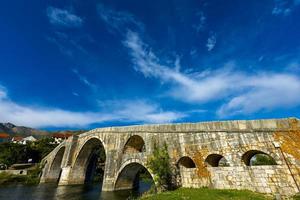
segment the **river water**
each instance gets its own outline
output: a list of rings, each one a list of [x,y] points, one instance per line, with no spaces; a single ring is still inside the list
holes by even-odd
[[[14,185],[0,186],[0,199],[3,200],[100,200],[98,199],[105,200],[125,200],[129,198],[127,197],[133,196],[137,196],[148,190],[152,185],[148,183],[140,182],[140,186],[138,190],[132,191],[105,192],[101,191],[101,185],[99,184],[86,185],[66,186],[59,186],[51,184],[43,184],[32,186],[18,184]]]

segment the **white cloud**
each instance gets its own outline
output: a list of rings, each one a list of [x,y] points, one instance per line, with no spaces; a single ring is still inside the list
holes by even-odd
[[[171,67],[162,64],[161,60],[154,54],[150,47],[141,41],[138,34],[129,31],[123,44],[131,51],[129,51],[136,70],[143,73],[145,77],[151,77],[156,78],[163,82],[171,85],[171,89],[167,93],[172,97],[185,102],[196,104],[203,104],[211,101],[224,100],[223,104],[220,108],[217,113],[220,117],[225,117],[229,115],[253,113],[265,109],[271,109],[300,106],[300,97],[298,94],[300,90],[300,80],[298,76],[289,73],[259,72],[255,74],[251,74],[244,72],[234,70],[235,62],[229,62],[222,69],[216,70],[206,70],[202,72],[190,74],[181,72]]]
[[[274,74],[270,73],[268,74],[261,74],[254,76],[244,76],[244,82],[242,87],[250,87],[246,91],[236,95],[227,103],[222,106],[218,111],[218,115],[222,117],[231,115],[242,114],[248,114],[262,110],[271,110],[274,108],[285,108],[299,106],[300,104],[300,98],[298,94],[300,90],[300,78],[290,74]]]
[[[137,31],[140,31],[144,29],[144,25],[135,18],[131,13],[124,11],[117,11],[108,7],[107,7],[102,4],[98,4],[97,7],[97,11],[99,16],[108,26],[114,30],[119,32],[120,33],[124,33],[124,31],[130,27],[130,29],[133,29]]]
[[[118,100],[116,101],[99,101],[99,104],[103,109],[114,113],[115,116],[117,116],[118,120],[129,121],[138,121],[150,123],[162,123],[175,121],[184,117],[185,117],[185,114],[177,112],[168,111],[164,111],[157,105],[153,103],[148,102],[144,100]]]
[[[6,90],[2,87],[0,87],[0,122],[10,122],[21,125],[38,128],[45,127],[83,127],[95,123],[100,123],[112,121],[144,122],[145,123],[156,123],[171,122],[184,117],[184,115],[176,112],[164,111],[157,105],[145,102],[140,100],[128,101],[116,101],[106,102],[106,108],[98,112],[77,112],[65,110],[57,108],[29,106],[21,105],[9,99]]]
[[[208,51],[214,50],[213,49],[215,46],[217,41],[216,34],[211,34],[209,38],[208,37],[206,46]]]
[[[79,27],[82,25],[83,21],[83,19],[70,12],[70,11],[52,7],[48,7],[47,10],[47,15],[51,24],[60,26],[69,27]]]

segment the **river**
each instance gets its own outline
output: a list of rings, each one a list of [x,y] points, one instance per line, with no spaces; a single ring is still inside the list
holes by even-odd
[[[12,185],[0,186],[0,199],[3,200],[100,200],[98,199],[105,200],[124,200],[131,196],[137,196],[146,191],[151,187],[151,184],[142,182],[140,182],[140,186],[138,190],[132,191],[105,192],[101,191],[101,185],[99,184],[82,185],[70,186],[59,186],[51,184],[43,184],[31,186],[18,184]]]

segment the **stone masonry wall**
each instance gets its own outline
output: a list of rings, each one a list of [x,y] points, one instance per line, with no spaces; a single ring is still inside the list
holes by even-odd
[[[96,138],[103,144],[106,154],[106,158],[103,187],[103,190],[116,190],[117,182],[122,180],[128,165],[135,166],[130,168],[130,175],[138,165],[146,167],[147,158],[152,155],[154,142],[161,145],[165,142],[167,144],[172,166],[178,170],[180,184],[184,187],[202,187],[204,186],[216,188],[239,189],[248,189],[254,191],[273,194],[276,193],[289,196],[298,192],[298,188],[300,184],[300,153],[298,140],[300,142],[300,125],[299,120],[292,118],[290,119],[266,120],[262,120],[211,122],[178,124],[134,126],[101,128],[92,130],[86,133],[81,134],[75,139],[70,139],[64,144],[68,147],[64,155],[61,165],[62,171],[59,183],[64,185],[69,184],[76,184],[83,183],[84,179],[84,174],[75,170],[78,156],[82,152],[90,152],[86,149],[93,148],[86,145],[91,139]],[[244,154],[250,150],[254,150],[263,152],[273,157],[277,164],[274,166],[246,166],[242,158]],[[143,152],[124,152],[125,143],[134,135],[140,136],[145,141],[145,147]],[[209,167],[205,161],[210,154],[218,154],[223,156],[227,161],[230,167]],[[189,156],[194,162],[197,168],[185,168],[181,166],[178,167],[178,160],[184,156]],[[50,167],[48,166],[52,161],[56,155],[57,149],[44,159],[47,163],[44,170],[43,176],[45,181]],[[90,155],[84,155],[87,159]]]

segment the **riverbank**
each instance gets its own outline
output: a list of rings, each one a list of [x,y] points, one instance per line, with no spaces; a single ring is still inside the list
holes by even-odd
[[[34,185],[39,183],[39,177],[41,170],[37,165],[36,167],[30,170],[28,170],[28,174],[26,175],[20,175],[8,173],[4,172],[0,173],[0,185],[11,184],[19,183],[27,185]]]
[[[12,184],[19,183],[27,185],[34,185],[39,183],[39,179],[40,178],[29,175],[17,175],[5,173],[1,173],[0,176],[0,185]]]
[[[190,200],[208,200],[206,199],[223,200],[229,199],[234,200],[271,200],[272,198],[273,197],[262,195],[264,194],[260,194],[246,190],[223,190],[217,189],[201,188],[197,189],[189,188],[179,188],[179,189],[172,191],[165,192],[158,194],[150,195],[146,195],[141,197],[141,200],[171,200],[176,199],[181,200],[179,199]]]

